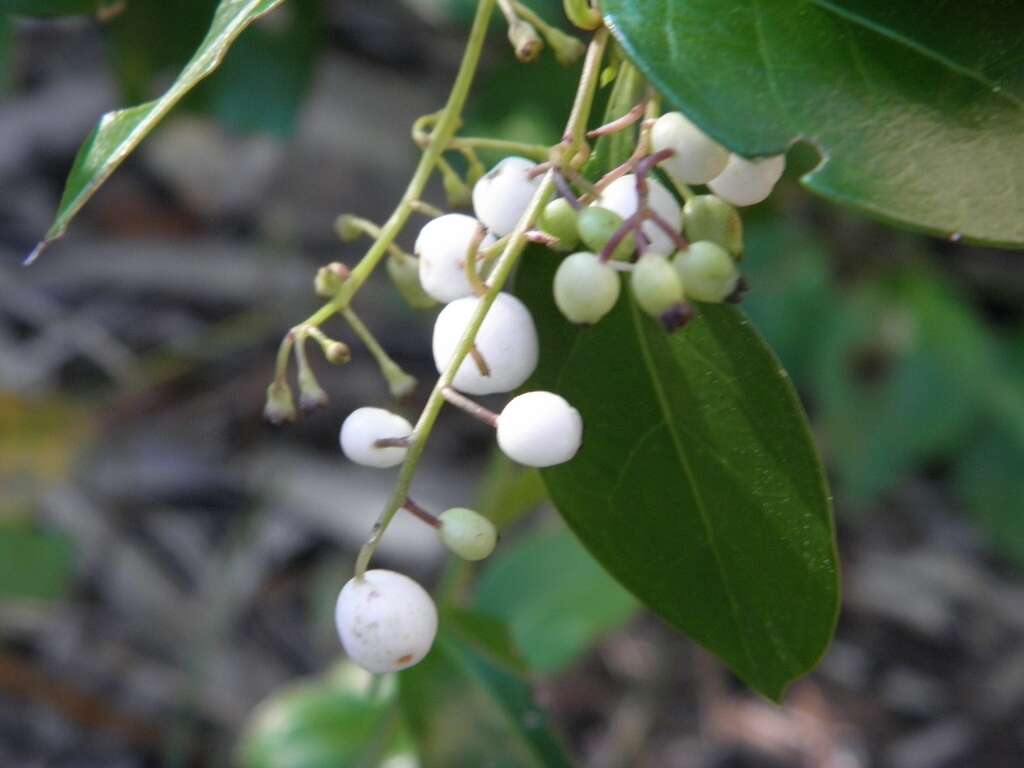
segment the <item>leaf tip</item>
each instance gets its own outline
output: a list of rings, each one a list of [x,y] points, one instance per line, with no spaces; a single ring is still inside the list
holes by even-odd
[[[47,247],[51,241],[48,240],[43,240],[38,243],[22,262],[22,266],[27,267],[32,265]]]

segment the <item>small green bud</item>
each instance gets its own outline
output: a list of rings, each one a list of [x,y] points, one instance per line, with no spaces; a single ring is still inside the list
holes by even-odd
[[[547,42],[551,47],[557,62],[563,66],[571,66],[577,63],[582,57],[586,49],[585,45],[577,38],[567,34],[556,28],[552,27],[547,30],[546,35]]]
[[[331,364],[338,365],[342,365],[348,363],[351,358],[351,351],[346,343],[338,341],[332,341],[324,347],[324,353],[326,358]]]
[[[646,314],[658,318],[671,307],[681,302],[684,297],[683,283],[679,273],[666,257],[649,252],[639,259],[630,275],[630,286],[637,303]]]
[[[381,372],[388,384],[390,394],[396,399],[401,399],[411,394],[415,389],[417,385],[417,379],[413,376],[407,373],[392,361],[387,361],[380,364]]]
[[[274,380],[267,389],[266,401],[263,413],[265,419],[274,425],[278,425],[295,420],[296,412],[291,388],[283,378]]]
[[[607,243],[623,224],[624,220],[616,213],[606,208],[595,205],[591,205],[578,212],[577,225],[580,238],[587,247],[596,253],[600,253]],[[617,260],[628,260],[636,249],[635,234],[631,231],[616,248],[611,257]]]
[[[387,259],[386,266],[387,271],[393,283],[406,302],[412,307],[418,309],[425,309],[433,306],[438,302],[425,292],[420,281],[418,260],[410,256],[403,258],[392,255]]]
[[[739,278],[739,273],[732,257],[722,246],[708,241],[699,241],[690,244],[687,250],[681,251],[674,257],[673,264],[679,272],[687,297],[700,301],[719,304],[732,294],[736,288]]]
[[[447,548],[465,560],[476,561],[486,558],[493,552],[497,541],[497,532],[494,524],[474,510],[456,507],[447,510],[439,516],[441,525],[438,530],[441,540]]]
[[[456,208],[465,206],[469,204],[471,200],[471,193],[470,189],[464,181],[453,171],[445,165],[441,165],[442,183],[449,206]]]
[[[743,251],[743,232],[742,221],[738,212],[732,205],[715,195],[698,195],[685,203],[683,211],[685,236],[690,242],[710,241],[719,245],[738,258]]]
[[[314,282],[314,288],[317,295],[326,298],[332,297],[340,291],[343,284],[350,274],[348,268],[340,262],[333,262],[317,270]]]
[[[544,48],[544,42],[534,26],[528,22],[520,20],[510,25],[508,31],[508,38],[513,48],[516,57],[520,62],[527,63],[534,61]]]
[[[554,300],[559,309],[571,322],[579,324],[594,324],[612,309],[617,301],[621,288],[619,276],[609,264],[601,262],[595,254],[587,252],[578,252],[565,258],[557,269],[553,283]]]
[[[339,238],[344,242],[353,242],[358,239],[364,234],[364,230],[359,223],[359,218],[350,214],[342,214],[337,217],[334,224],[335,232]]]
[[[312,371],[307,365],[304,369],[301,366],[298,374],[299,394],[299,409],[301,413],[308,415],[326,406],[329,400],[327,393],[323,390]]]
[[[556,198],[548,203],[540,217],[540,228],[545,232],[552,235],[558,239],[558,244],[553,246],[556,251],[569,252],[575,249],[579,242],[579,234],[577,226],[578,213],[565,198]]]

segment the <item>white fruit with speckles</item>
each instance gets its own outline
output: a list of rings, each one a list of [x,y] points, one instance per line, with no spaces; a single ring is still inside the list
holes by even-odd
[[[463,360],[452,382],[454,388],[465,393],[479,395],[511,391],[522,385],[535,370],[538,359],[538,339],[536,329],[530,312],[520,300],[508,293],[498,293],[475,338],[475,346],[487,370],[482,370],[471,354]],[[433,334],[433,353],[435,364],[439,373],[446,369],[481,300],[476,297],[465,297],[452,302],[443,309],[436,319]]]
[[[427,294],[438,301],[446,303],[474,292],[466,275],[465,265],[470,245],[481,223],[476,219],[465,214],[446,214],[428,222],[420,231],[414,245],[414,251],[418,259],[419,279],[423,289]],[[496,239],[488,233],[478,246],[482,249],[493,244]]]
[[[705,134],[679,112],[669,112],[658,118],[651,129],[651,145],[654,152],[671,148],[676,154],[658,164],[673,178],[686,184],[703,184],[716,177],[724,170],[729,160],[729,151]]]
[[[630,173],[615,180],[603,190],[595,204],[613,211],[625,220],[638,211],[639,197],[636,187],[636,177]],[[682,211],[678,203],[669,191],[655,179],[648,178],[648,207],[660,216],[674,231],[679,232],[682,228]],[[648,240],[648,246],[645,251],[667,256],[676,250],[675,242],[666,232],[653,221],[647,220],[641,227],[641,231]]]
[[[368,570],[362,578],[354,578],[345,584],[338,597],[335,615],[338,632],[345,651],[351,660],[369,672],[380,674],[404,669],[418,663],[430,650],[437,632],[438,618],[436,607],[431,597],[417,582],[402,574],[388,570]]]
[[[512,232],[519,220],[525,212],[539,184],[539,178],[531,178],[528,173],[536,167],[536,163],[521,157],[511,156],[503,159],[475,183],[472,194],[473,209],[476,215],[492,233],[500,237]]]
[[[545,391],[531,391],[513,398],[499,414],[497,426],[497,440],[500,448],[510,458],[524,465],[538,467],[549,467],[569,461],[576,453],[581,445],[583,425],[580,413],[559,395]]]
[[[748,160],[738,155],[732,154],[724,170],[720,175],[708,182],[707,186],[717,195],[733,205],[740,206],[748,206],[764,201],[769,195],[785,170],[785,155],[778,155]]]
[[[386,468],[400,464],[405,458],[407,450],[405,446],[379,447],[375,445],[376,441],[384,439],[409,437],[412,432],[412,425],[405,418],[384,409],[372,407],[363,407],[352,412],[343,422],[340,433],[340,443],[343,453],[353,462],[367,466],[379,468]]]

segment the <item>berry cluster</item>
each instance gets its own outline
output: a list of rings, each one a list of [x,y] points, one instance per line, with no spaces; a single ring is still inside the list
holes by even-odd
[[[513,397],[495,414],[469,397],[510,393],[525,385],[538,364],[538,333],[528,307],[501,289],[526,241],[544,244],[562,257],[553,280],[554,302],[569,321],[586,326],[600,321],[619,302],[624,272],[636,306],[674,331],[694,316],[693,303],[738,302],[746,287],[737,265],[743,250],[742,224],[736,207],[763,201],[783,173],[783,157],[749,161],[731,154],[675,111],[657,117],[657,103],[646,99],[621,118],[591,132],[567,130],[564,143],[548,149],[519,145],[549,160],[539,163],[516,155],[505,158],[485,174],[469,143],[460,145],[470,162],[471,190],[442,159],[435,159],[451,197],[472,204],[473,215],[443,212],[416,199],[409,200],[405,216],[414,210],[430,217],[416,237],[412,255],[393,242],[405,220],[380,227],[355,216],[341,216],[336,224],[339,236],[346,242],[368,234],[376,245],[352,271],[337,262],[319,270],[315,290],[332,302],[285,337],[278,358],[277,375],[269,388],[266,415],[273,421],[288,421],[296,414],[285,372],[292,349],[298,364],[299,409],[309,411],[327,401],[306,358],[306,339],[317,341],[330,363],[344,364],[352,354],[346,344],[326,337],[318,325],[335,311],[341,314],[377,360],[395,398],[407,396],[416,383],[384,351],[349,305],[352,297],[380,257],[387,255],[387,271],[401,295],[416,309],[443,304],[433,326],[432,355],[440,378],[417,424],[380,407],[361,407],[349,414],[340,428],[340,446],[347,459],[371,468],[402,467],[396,489],[356,564],[356,576],[341,589],[336,608],[337,629],[348,656],[373,673],[390,672],[415,664],[430,650],[437,628],[437,611],[430,596],[407,575],[366,567],[390,517],[402,509],[434,528],[442,545],[469,562],[489,557],[497,543],[496,527],[477,511],[458,506],[435,516],[407,496],[412,473],[439,408],[445,400],[493,427],[498,448],[513,461],[532,467],[551,467],[571,460],[580,449],[583,431],[582,415],[558,393],[531,390]],[[630,128],[644,117],[632,157],[594,182],[582,173],[589,151],[584,140]],[[427,115],[414,126],[414,138],[439,118]],[[689,185],[706,185],[709,191],[698,195]]]
[[[661,320],[669,331],[682,326],[694,313],[687,300],[709,303],[738,302],[746,286],[736,264],[742,255],[742,223],[735,207],[758,203],[768,196],[784,170],[784,156],[750,161],[730,153],[676,112],[670,112],[649,123],[646,134],[650,153],[637,159],[627,173],[619,168],[592,186],[579,179],[583,193],[580,198],[564,179],[560,187],[563,195],[547,204],[539,225],[557,240],[556,251],[573,252],[581,243],[586,249],[571,253],[558,266],[553,285],[555,303],[570,322],[593,325],[615,307],[621,290],[619,271],[629,272],[629,287],[638,306],[646,313]],[[662,171],[686,199],[683,207],[663,184],[651,176],[655,169]],[[690,185],[706,184],[713,194],[694,194]]]

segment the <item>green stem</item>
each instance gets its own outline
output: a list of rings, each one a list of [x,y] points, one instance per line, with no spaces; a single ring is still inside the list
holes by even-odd
[[[379,343],[369,329],[350,307],[344,307],[340,311],[345,320],[367,348],[378,364],[382,374],[388,383],[393,395],[400,397],[408,394],[415,385],[415,379],[405,372],[388,354]]]
[[[352,298],[366,281],[403,228],[413,211],[414,203],[419,199],[443,152],[448,148],[461,119],[461,114],[474,77],[485,40],[489,21],[494,9],[495,0],[479,0],[465,52],[447,102],[436,122],[430,141],[398,205],[381,228],[381,235],[351,272],[339,293],[299,325],[318,326],[348,305]]]
[[[528,242],[526,234],[553,193],[555,169],[551,169],[545,174],[528,207],[510,236],[507,246],[489,276],[487,291],[480,299],[447,367],[436,383],[410,437],[406,457],[400,469],[396,485],[369,538],[360,550],[356,563],[355,576],[361,578],[379,544],[384,532],[408,496],[408,492],[431,431],[446,400],[445,393],[462,363],[469,353],[484,318],[505,284]],[[566,135],[584,137],[607,39],[607,31],[601,28],[594,36],[589,46],[573,109],[567,122]]]
[[[544,145],[483,137],[456,137],[451,140],[449,147],[454,150],[460,150],[464,148],[495,151],[504,154],[516,154],[533,160],[542,161],[548,159],[550,148]]]

